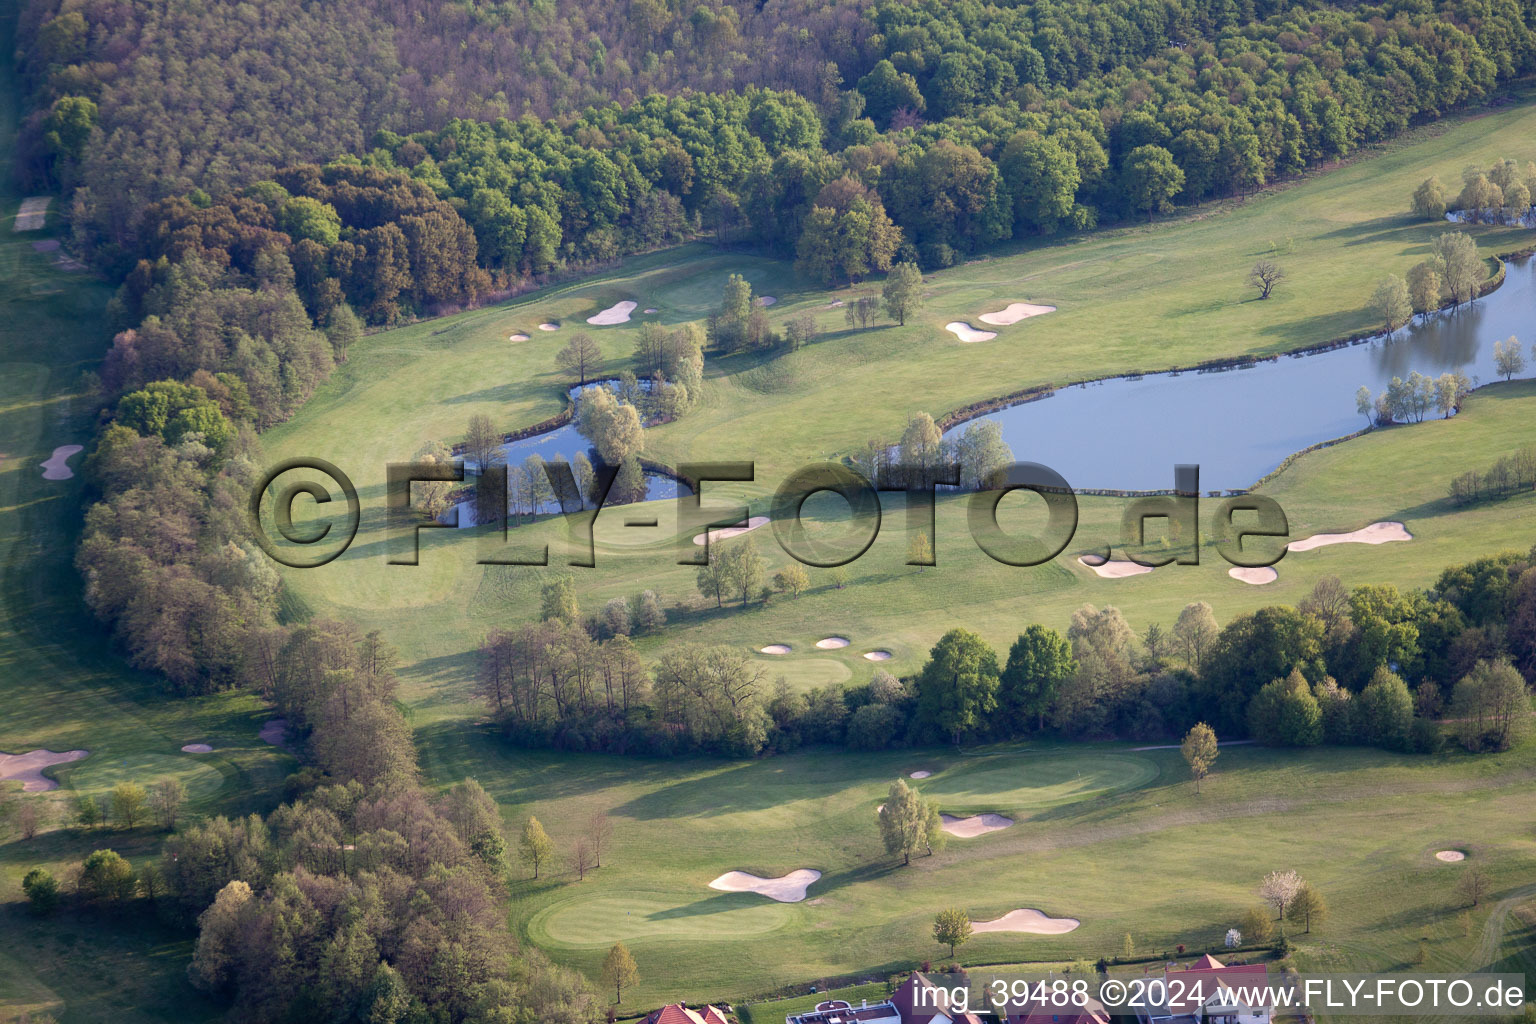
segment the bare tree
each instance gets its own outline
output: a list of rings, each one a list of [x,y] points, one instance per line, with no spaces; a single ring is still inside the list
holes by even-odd
[[[465,455],[476,463],[477,471],[483,472],[485,467],[504,461],[504,456],[500,447],[503,442],[503,437],[495,428],[492,419],[487,414],[479,413],[470,417],[465,442]]]
[[[1478,906],[1481,900],[1488,893],[1488,880],[1486,875],[1478,868],[1474,866],[1468,868],[1466,872],[1456,886],[1456,892],[1460,895],[1474,907]]]
[[[585,385],[592,370],[600,363],[602,356],[600,349],[590,336],[584,333],[575,333],[566,346],[557,353],[556,360],[559,367],[574,377],[578,385]]]
[[[1265,876],[1259,887],[1259,895],[1277,911],[1278,919],[1283,921],[1286,908],[1295,900],[1305,884],[1304,880],[1293,870],[1283,871],[1274,871]]]
[[[37,834],[45,820],[44,808],[38,801],[24,801],[18,808],[16,812],[16,824],[24,840],[32,840]]]
[[[581,838],[575,842],[570,858],[571,867],[578,875],[578,880],[584,880],[585,874],[596,866],[593,848],[587,839]]]
[[[611,841],[613,834],[612,821],[606,812],[597,811],[590,816],[587,826],[587,838],[590,844],[593,860],[592,868],[600,868],[602,852],[605,845]]]
[[[1261,259],[1255,263],[1248,277],[1248,283],[1259,290],[1261,300],[1269,297],[1276,286],[1285,276],[1284,271],[1273,261],[1266,259]]]

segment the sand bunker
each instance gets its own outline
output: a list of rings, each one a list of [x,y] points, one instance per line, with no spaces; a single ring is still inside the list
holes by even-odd
[[[768,897],[779,902],[799,902],[805,899],[808,886],[821,877],[821,872],[813,869],[798,869],[776,878],[763,878],[741,871],[731,871],[721,875],[709,883],[709,888],[729,892],[754,892]]]
[[[524,333],[516,332],[508,336],[508,340],[512,342],[520,342],[530,340],[530,336]]]
[[[909,773],[909,777],[913,779],[922,779],[930,777],[933,773],[928,770],[918,770]]]
[[[624,300],[588,318],[586,322],[591,325],[615,325],[630,321],[630,315],[637,305],[634,301]]]
[[[560,324],[557,322],[546,322],[538,325],[538,329],[542,331],[556,331],[560,329]]]
[[[66,464],[69,458],[83,450],[83,446],[75,444],[56,447],[49,459],[40,464],[43,471],[43,479],[48,480],[60,480],[71,479],[74,475],[74,471]]]
[[[1466,856],[1464,852],[1457,850],[1444,850],[1438,851],[1435,855],[1436,859],[1445,862],[1460,862],[1465,860]]]
[[[23,791],[32,792],[56,789],[59,783],[42,775],[43,769],[59,764],[74,762],[89,756],[89,751],[76,749],[60,753],[44,749],[37,749],[27,753],[15,755],[0,753],[0,781],[22,781]]]
[[[642,311],[646,314],[656,314],[659,310],[654,307],[647,307]]]
[[[1233,567],[1228,570],[1228,575],[1233,578],[1252,585],[1264,585],[1275,581],[1278,576],[1277,571],[1272,567]]]
[[[830,302],[828,308],[839,308],[844,306],[844,300],[840,299],[837,299]]]
[[[45,225],[46,213],[51,201],[51,197],[31,197],[22,201],[14,222],[14,230],[18,232],[42,229]]]
[[[771,520],[765,516],[754,516],[743,522],[731,527],[719,528],[713,528],[707,532],[713,534],[714,541],[718,543],[750,532],[768,524]],[[693,538],[693,544],[701,546],[705,545],[705,534],[700,533]]]
[[[192,743],[183,746],[180,748],[182,752],[193,753],[210,753],[214,751],[211,745],[204,743]]]
[[[1335,544],[1350,543],[1358,543],[1374,545],[1398,541],[1408,541],[1413,538],[1400,521],[1376,522],[1364,528],[1349,533],[1335,534],[1320,534],[1287,544],[1288,551],[1299,552]]]
[[[1028,318],[1056,311],[1056,306],[1017,302],[1013,302],[1001,311],[983,314],[979,318],[982,322],[996,326],[1008,326]]]
[[[1069,918],[1052,918],[1035,909],[1023,908],[1012,911],[997,919],[989,921],[973,921],[971,927],[972,933],[999,932],[1020,932],[1050,935],[1064,934],[1080,927],[1080,920]]]
[[[947,814],[941,814],[942,826],[944,831],[959,838],[972,838],[1011,827],[1014,823],[1013,819],[994,813],[985,813],[961,819]]]
[[[770,644],[759,649],[760,653],[771,655],[782,655],[790,653],[792,649],[790,645],[782,644]]]
[[[1079,556],[1079,563],[1091,569],[1100,577],[1115,579],[1139,575],[1152,572],[1152,567],[1141,565],[1130,561],[1112,560],[1106,562],[1097,556]]]
[[[890,660],[892,656],[891,652],[882,649],[870,651],[863,654],[864,658],[871,661],[883,661]]]
[[[820,649],[826,650],[846,648],[851,643],[847,638],[836,636],[831,636],[818,641],[815,646]]]
[[[775,296],[768,295],[758,296],[756,301],[759,306],[768,307],[778,302]]]
[[[268,721],[262,728],[258,735],[261,740],[269,744],[287,749],[286,734],[288,722],[282,718],[277,718]]]
[[[961,342],[968,343],[981,342],[991,340],[997,336],[995,332],[984,331],[975,329],[968,323],[961,321],[954,321],[946,324],[945,329],[956,335]]]

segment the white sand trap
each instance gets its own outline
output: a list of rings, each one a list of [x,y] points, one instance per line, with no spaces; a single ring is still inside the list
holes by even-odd
[[[743,522],[731,527],[719,528],[713,528],[708,532],[713,534],[714,541],[718,543],[750,532],[768,524],[771,520],[765,516],[754,516]],[[705,545],[705,534],[700,533],[693,538],[693,544],[701,546]]]
[[[56,781],[42,775],[43,769],[59,764],[74,762],[89,756],[89,751],[78,749],[59,753],[44,749],[37,749],[27,753],[15,755],[0,753],[0,781],[22,781],[23,791],[32,792],[56,789],[59,785]]]
[[[46,213],[51,201],[51,197],[32,197],[23,200],[14,222],[14,230],[18,232],[42,229],[45,225]]]
[[[985,813],[961,819],[947,814],[941,814],[942,826],[944,831],[959,838],[972,838],[1011,827],[1014,823],[1013,819],[994,813]]]
[[[829,308],[839,308],[845,305],[844,300],[840,299],[835,299],[829,303]]]
[[[817,642],[815,646],[820,649],[827,650],[846,648],[850,643],[849,639],[839,636],[830,636]]]
[[[1438,851],[1435,855],[1436,859],[1445,862],[1451,863],[1464,861],[1466,857],[1464,852],[1457,850],[1444,850]]]
[[[1390,521],[1374,523],[1353,532],[1338,534],[1320,534],[1287,544],[1288,551],[1300,552],[1334,544],[1357,543],[1376,545],[1396,541],[1410,541],[1412,536],[1401,522]]]
[[[530,336],[524,333],[516,332],[508,336],[508,340],[511,342],[520,342],[530,340]]]
[[[1080,564],[1091,569],[1100,577],[1114,579],[1129,577],[1152,572],[1152,567],[1138,564],[1130,561],[1116,560],[1105,562],[1095,556],[1081,556],[1078,560]]]
[[[192,743],[183,746],[180,748],[182,752],[193,753],[209,753],[213,752],[213,747],[205,743]]]
[[[782,655],[790,653],[792,649],[790,645],[784,644],[770,644],[759,649],[760,653],[771,655]]]
[[[1019,302],[1013,302],[1001,311],[979,315],[979,319],[986,324],[997,326],[1008,326],[1025,319],[1056,311],[1056,306]]]
[[[775,304],[777,300],[775,296],[768,295],[758,296],[756,301],[759,306],[767,307]]]
[[[546,322],[538,325],[538,330],[552,332],[560,329],[560,324],[557,322]]]
[[[1072,918],[1052,918],[1033,908],[1022,908],[1010,912],[995,920],[980,922],[972,922],[971,929],[973,933],[997,932],[1019,932],[1049,935],[1065,934],[1074,930],[1080,926],[1080,921]]]
[[[588,318],[586,322],[591,325],[614,325],[628,322],[634,309],[638,306],[635,301],[624,300]]]
[[[282,718],[277,718],[268,721],[262,728],[258,735],[261,740],[269,744],[287,749],[286,734],[288,722]]]
[[[933,773],[928,770],[919,770],[909,773],[909,777],[913,779],[922,779],[930,777]]]
[[[1254,585],[1264,585],[1275,581],[1279,575],[1273,567],[1233,567],[1228,570],[1229,576],[1240,581]]]
[[[863,654],[864,659],[878,662],[890,660],[892,656],[891,652],[882,649],[870,651]]]
[[[997,336],[995,332],[984,331],[973,328],[970,324],[962,321],[954,321],[946,324],[945,329],[956,335],[961,342],[968,343],[980,342],[992,340]]]
[[[660,311],[654,307],[647,307],[642,311],[646,314],[654,314]]]
[[[709,883],[709,888],[729,892],[754,892],[768,897],[779,902],[799,902],[805,899],[808,886],[821,877],[821,872],[813,869],[798,869],[776,878],[763,878],[741,871],[731,871],[721,875]]]
[[[43,480],[63,480],[71,478],[76,474],[66,463],[69,458],[83,450],[83,446],[74,444],[56,447],[49,459],[40,464],[43,471]]]

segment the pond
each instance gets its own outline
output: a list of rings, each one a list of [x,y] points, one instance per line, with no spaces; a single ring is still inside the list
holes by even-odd
[[[1363,384],[1379,394],[1394,376],[1406,378],[1413,370],[1432,377],[1448,371],[1461,371],[1476,385],[1496,381],[1493,345],[1515,334],[1531,362],[1532,321],[1536,308],[1536,260],[1509,261],[1504,282],[1497,290],[1456,312],[1443,311],[1394,335],[1314,354],[1288,356],[1218,371],[1190,371],[1111,379],[1064,388],[1048,397],[980,416],[998,423],[1016,459],[1049,465],[1077,488],[1135,490],[1171,489],[1175,463],[1199,464],[1201,492],[1248,488],[1296,451],[1363,429],[1366,420],[1356,412],[1355,391]],[[964,422],[945,433],[951,440],[966,428]]]
[[[578,431],[573,418],[573,422],[524,438],[500,445],[508,466],[521,466],[530,456],[537,455],[547,463],[561,458],[570,463],[578,453],[585,454],[592,463],[597,463],[597,457],[589,442]],[[690,493],[686,485],[661,474],[646,472],[645,479],[647,487],[645,501],[673,498]],[[458,503],[440,520],[448,523],[457,512],[457,525],[462,528],[475,526],[473,500]],[[616,385],[617,381],[590,382],[583,388],[572,387],[569,392],[579,407],[580,391],[602,386]],[[544,502],[538,508],[540,514],[560,512],[558,502]],[[466,459],[466,481],[478,474],[474,461]],[[650,384],[649,380],[642,380],[642,387]]]

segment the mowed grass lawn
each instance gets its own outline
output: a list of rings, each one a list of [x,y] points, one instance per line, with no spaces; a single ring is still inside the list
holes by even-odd
[[[962,499],[940,503],[935,570],[909,568],[900,496],[887,494],[884,526],[874,546],[848,569],[845,589],[814,568],[810,593],[744,610],[707,608],[675,548],[693,550],[670,501],[633,514],[657,516],[655,529],[627,527],[630,511],[617,507],[597,517],[598,568],[565,570],[566,529],[558,519],[513,531],[516,552],[551,544],[551,568],[479,566],[488,553],[482,531],[429,531],[418,567],[387,566],[382,513],[385,465],[408,458],[428,439],[458,440],[471,414],[485,413],[506,430],[537,422],[562,408],[563,384],[553,357],[574,331],[585,330],[602,345],[607,374],[626,369],[647,306],[663,324],[699,320],[715,306],[727,274],[740,271],[761,294],[774,295],[773,322],[810,311],[828,332],[806,351],[773,359],[745,356],[710,361],[702,406],[648,435],[647,456],[660,461],[751,459],[758,465],[753,484],[706,484],[705,508],[766,513],[771,493],[795,467],[851,451],[869,437],[894,437],[913,411],[935,413],[1026,386],[1191,363],[1244,352],[1272,353],[1356,332],[1372,324],[1367,298],[1382,273],[1407,271],[1441,229],[1404,213],[1413,186],[1432,172],[1454,182],[1466,163],[1536,156],[1536,105],[1527,104],[1432,129],[1294,185],[1157,223],[1028,247],[930,275],[927,306],[908,326],[849,331],[831,302],[853,292],[807,289],[786,263],[694,246],[631,260],[612,273],[496,307],[370,336],[294,420],[265,434],[268,457],[317,455],[334,461],[356,481],[363,500],[363,530],[344,556],[323,568],[285,573],[295,614],[338,614],[387,631],[404,655],[406,690],[421,723],[465,715],[476,645],[489,629],[536,615],[539,586],[558,570],[574,573],[585,611],[650,587],[670,606],[672,621],[663,635],[641,640],[644,654],[677,640],[794,647],[791,655],[762,659],[764,670],[803,687],[868,678],[867,650],[892,651],[891,671],[912,672],[944,629],[965,624],[1002,647],[1030,620],[1064,629],[1071,610],[1085,602],[1120,605],[1138,631],[1154,620],[1168,624],[1188,600],[1209,599],[1223,620],[1268,602],[1295,600],[1327,572],[1354,582],[1430,583],[1445,565],[1504,547],[1530,547],[1529,498],[1458,513],[1442,499],[1449,476],[1531,441],[1533,403],[1527,384],[1480,392],[1461,418],[1390,431],[1306,458],[1265,489],[1285,503],[1294,536],[1351,530],[1383,518],[1408,520],[1414,544],[1323,549],[1287,558],[1276,583],[1259,588],[1231,579],[1212,551],[1198,568],[1177,566],[1135,579],[1102,580],[1075,562],[1074,554],[1119,540],[1122,500],[1083,498],[1077,540],[1060,559],[1035,569],[1012,569],[988,560],[969,539]],[[1057,304],[1059,312],[1002,329],[994,343],[960,345],[941,324],[1024,299]],[[1289,277],[1271,300],[1257,302],[1243,282],[1248,267],[1274,245]],[[639,303],[635,322],[590,328],[584,318],[623,298]],[[1528,245],[1527,230],[1477,228],[1485,254]],[[841,528],[841,501],[821,497],[806,507],[830,532]],[[1005,500],[1004,518],[1021,529],[1041,519],[1022,497]],[[755,536],[774,569],[788,561],[765,529]],[[853,641],[843,651],[818,652],[813,643],[834,632]],[[1208,532],[1215,503],[1206,501],[1201,527]],[[549,319],[562,323],[558,333],[535,329]]]
[[[426,731],[427,768],[436,782],[475,774],[501,803],[513,835],[527,814],[537,815],[562,850],[569,850],[593,812],[608,813],[615,831],[601,868],[580,881],[562,864],[514,882],[513,923],[525,939],[595,976],[610,944],[622,940],[636,957],[643,981],[624,1001],[638,1008],[671,999],[736,1000],[836,976],[880,979],[926,960],[948,960],[930,935],[935,911],[961,905],[982,921],[1025,906],[1082,920],[1081,928],[1061,936],[978,934],[960,953],[966,964],[1058,961],[1116,955],[1128,931],[1142,952],[1215,944],[1257,900],[1256,883],[1269,870],[1295,868],[1321,889],[1332,910],[1328,922],[1307,935],[1292,927],[1300,967],[1334,972],[1408,969],[1424,939],[1430,970],[1536,970],[1529,933],[1536,906],[1536,843],[1528,823],[1536,805],[1532,746],[1495,756],[1404,757],[1361,748],[1305,752],[1239,746],[1222,749],[1216,773],[1197,796],[1176,750],[1133,751],[1128,745],[1015,745],[971,751],[803,752],[754,762],[652,761],[512,751],[483,731],[450,730],[445,724]],[[970,840],[950,839],[946,851],[902,867],[881,850],[874,815],[891,780],[921,768],[936,774],[911,784],[955,814],[995,811],[1017,819],[1014,827]],[[728,869],[775,877],[802,867],[822,871],[804,902],[783,904],[755,894],[715,892],[707,883]],[[1491,898],[1465,914],[1453,886],[1473,864],[1493,878]],[[1468,853],[1460,867],[1434,859],[1445,848]]]

